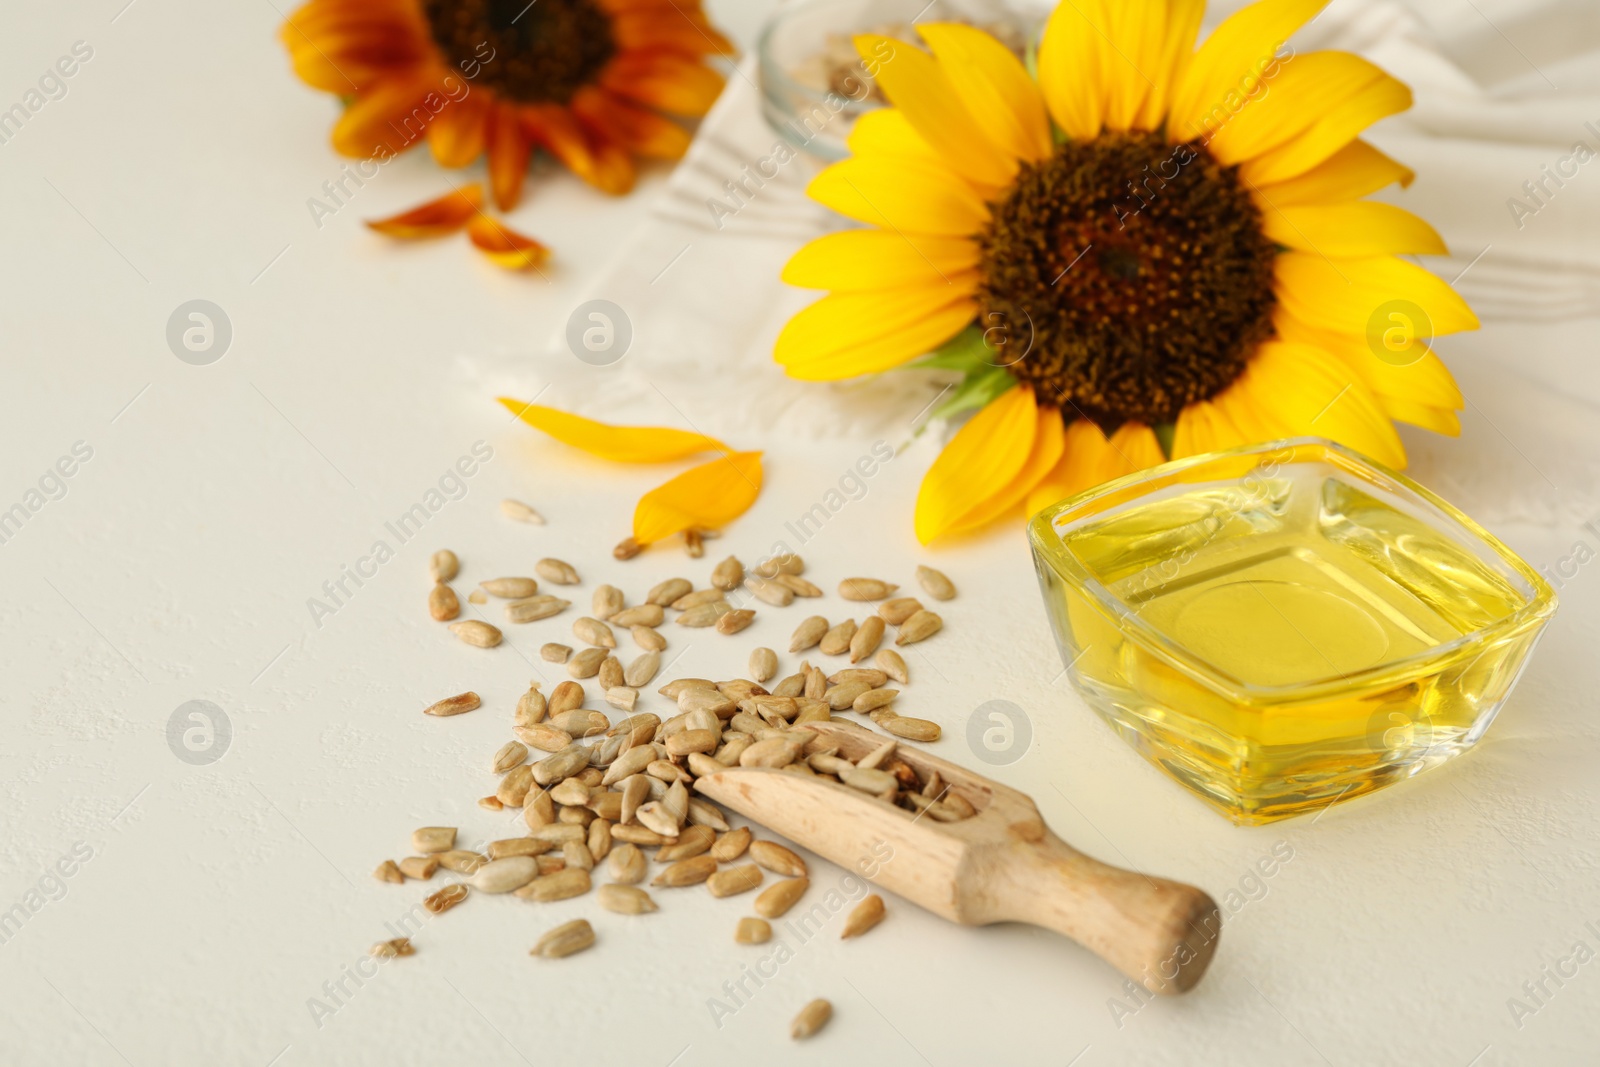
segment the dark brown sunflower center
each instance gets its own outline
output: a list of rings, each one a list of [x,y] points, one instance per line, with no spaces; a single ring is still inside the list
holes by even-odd
[[[579,87],[591,82],[615,50],[607,17],[591,0],[421,0],[434,40],[450,65],[463,72],[479,71],[476,77],[499,94],[521,102],[566,104]]]
[[[1038,389],[1042,400],[1076,408],[1108,429],[1130,419],[1152,424],[1172,421],[1186,404],[1215,396],[1240,374],[1254,345],[1271,335],[1273,243],[1262,234],[1259,214],[1233,169],[1221,167],[1201,145],[1171,145],[1155,134],[1106,134],[1092,141],[1064,143],[1050,159],[1023,166],[1013,186],[992,205],[992,220],[982,239],[980,298],[984,327],[1000,327],[1028,353],[1008,369]]]

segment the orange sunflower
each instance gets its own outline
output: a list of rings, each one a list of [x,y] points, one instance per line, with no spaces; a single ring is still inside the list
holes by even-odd
[[[503,211],[515,206],[533,148],[541,146],[586,182],[607,193],[625,194],[635,181],[635,157],[677,159],[685,152],[690,135],[673,117],[702,117],[723,88],[723,78],[704,62],[709,54],[732,54],[731,44],[708,23],[697,0],[311,0],[292,14],[281,31],[298,75],[308,84],[346,98],[349,105],[333,129],[334,148],[347,156],[389,158],[426,138],[436,160],[445,167],[463,167],[486,152],[493,199]]]
[[[1413,173],[1358,137],[1372,122],[1410,107],[1410,90],[1363,58],[1331,50],[1297,55],[1283,45],[1327,0],[1262,0],[1231,16],[1195,48],[1204,0],[1066,0],[1046,23],[1032,72],[995,39],[966,25],[919,25],[926,48],[873,35],[856,39],[865,66],[894,106],[864,115],[848,138],[853,156],[824,170],[809,187],[811,197],[867,227],[828,235],[805,246],[785,268],[788,283],[832,291],[794,317],[777,338],[775,357],[793,377],[822,381],[880,372],[935,352],[917,365],[961,369],[965,379],[939,413],[979,409],[950,441],[923,480],[914,521],[921,541],[977,527],[1024,505],[1029,513],[1092,484],[1173,458],[1254,441],[1309,434],[1336,439],[1397,468],[1406,462],[1394,420],[1456,435],[1462,395],[1427,340],[1478,324],[1451,286],[1400,255],[1445,253],[1439,234],[1406,210],[1362,198],[1391,183],[1409,185]]]

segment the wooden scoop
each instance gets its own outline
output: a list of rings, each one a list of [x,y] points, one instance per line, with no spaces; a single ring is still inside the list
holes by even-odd
[[[776,769],[737,767],[696,779],[695,788],[719,803],[948,920],[970,925],[1017,920],[1051,929],[1077,941],[1155,994],[1182,993],[1200,980],[1215,950],[1220,932],[1220,914],[1212,898],[1195,887],[1106,865],[1065,844],[1045,825],[1033,801],[1021,793],[907,745],[895,751],[925,782],[934,771],[979,814],[957,822],[937,822],[831,780]],[[808,750],[836,747],[841,758],[857,761],[893,738],[845,722],[805,723],[819,737]]]

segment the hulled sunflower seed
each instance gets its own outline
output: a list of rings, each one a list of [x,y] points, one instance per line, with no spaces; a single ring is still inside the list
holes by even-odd
[[[637,845],[625,842],[614,846],[607,860],[608,873],[616,884],[632,885],[642,881],[646,873],[646,863],[644,855]]]
[[[763,919],[751,917],[742,917],[737,924],[735,934],[735,942],[741,944],[763,944],[770,940],[772,932],[771,925]]]
[[[880,688],[867,691],[857,696],[851,705],[851,709],[856,712],[866,714],[888,706],[899,696],[899,690]]]
[[[956,594],[956,587],[945,574],[931,567],[920,565],[916,568],[916,578],[925,592],[936,600],[944,601],[952,599]]]
[[[451,587],[443,582],[438,582],[431,589],[428,598],[428,607],[431,618],[437,621],[449,621],[459,617],[461,609],[459,599]]]
[[[678,616],[675,621],[677,625],[694,628],[713,626],[722,615],[732,610],[731,606],[724,600],[718,600],[714,602],[696,605]]]
[[[522,887],[537,877],[538,867],[535,857],[523,855],[491,860],[478,868],[472,876],[471,885],[478,891],[491,894],[503,894]]]
[[[756,898],[752,906],[758,915],[768,919],[776,919],[785,914],[805,893],[809,887],[809,879],[804,876],[781,880],[763,890]]]
[[[794,630],[789,647],[791,653],[802,652],[817,646],[830,631],[828,621],[820,615],[807,617]]]
[[[902,646],[922,641],[936,633],[942,628],[942,618],[934,612],[923,610],[912,615],[900,628],[895,643]]]
[[[660,668],[661,657],[659,651],[646,651],[633,659],[624,670],[624,679],[627,685],[637,689],[645,687],[654,679]]]
[[[777,655],[772,649],[765,647],[758,647],[751,652],[748,661],[748,668],[753,679],[759,683],[763,683],[770,679],[776,674],[778,667]]]
[[[852,681],[835,685],[828,690],[825,697],[831,710],[840,711],[851,708],[856,698],[870,690],[869,686],[864,682]]]
[[[716,805],[692,796],[688,801],[688,822],[694,826],[703,826],[721,832],[726,832],[731,828]]]
[[[771,579],[780,574],[798,575],[804,572],[804,562],[799,556],[789,553],[784,553],[767,557],[758,563],[753,569],[756,574],[762,577]]]
[[[597,892],[597,901],[603,909],[619,914],[636,915],[658,911],[658,906],[646,891],[631,885],[613,883],[601,886]]]
[[[709,753],[715,751],[720,743],[720,737],[716,731],[709,729],[688,729],[675,734],[666,740],[665,745],[668,755],[674,757],[686,756],[691,753]]]
[[[552,718],[562,715],[581,706],[585,698],[584,688],[578,681],[568,680],[560,683],[553,689],[547,701],[547,711]]]
[[[737,609],[726,612],[716,620],[716,628],[718,632],[727,635],[735,634],[747,628],[754,620],[756,612],[751,609]]]
[[[412,831],[411,842],[413,850],[426,855],[445,852],[453,848],[457,832],[455,827],[422,827]]]
[[[639,695],[639,689],[625,685],[612,687],[605,691],[604,698],[609,705],[623,711],[632,712],[636,706]]]
[[[615,586],[604,584],[596,588],[592,596],[592,612],[594,617],[601,620],[609,620],[625,608],[625,598],[623,592]]]
[[[480,589],[474,588],[468,595],[467,599],[469,603],[476,605],[482,605],[487,603],[487,595]]]
[[[781,696],[796,697],[802,695],[804,691],[806,677],[804,673],[795,673],[784,678],[775,685],[772,690],[772,696]]]
[[[404,883],[405,876],[397,864],[392,860],[386,859],[374,870],[373,875],[377,880],[393,883]]]
[[[899,738],[923,742],[938,741],[943,731],[938,724],[923,719],[890,715],[875,720],[881,728]]]
[[[449,623],[450,630],[463,642],[476,647],[491,648],[501,643],[502,637],[501,631],[491,624],[478,620],[466,620]]]
[[[437,870],[439,866],[438,860],[432,855],[425,856],[413,856],[402,859],[397,865],[401,872],[408,878],[416,880],[429,880]]]
[[[748,827],[741,827],[718,836],[710,847],[709,854],[720,862],[731,862],[745,854],[752,839],[752,834]]]
[[[645,828],[665,838],[676,837],[682,825],[665,806],[663,801],[651,801],[639,806],[635,813],[636,820]]]
[[[643,604],[625,608],[614,615],[609,621],[617,626],[633,627],[640,626],[655,627],[664,620],[664,607],[656,604]]]
[[[659,583],[650,590],[645,599],[646,603],[665,607],[692,591],[693,585],[688,580],[680,578],[672,578]]]
[[[482,581],[479,586],[490,595],[501,599],[518,600],[530,598],[538,594],[538,584],[535,579],[527,577],[502,577]]]
[[[744,585],[757,599],[774,606],[787,606],[792,603],[795,597],[794,591],[774,580],[752,575],[746,577]]]
[[[459,573],[459,559],[453,551],[446,549],[442,549],[433,553],[430,559],[429,570],[431,576],[436,583],[453,581]]]
[[[857,767],[867,769],[876,769],[880,767],[893,756],[897,748],[896,741],[887,741],[856,762]]]
[[[615,636],[608,625],[595,618],[584,616],[575,620],[572,625],[573,634],[580,640],[592,646],[614,649],[616,645]]]
[[[673,610],[685,611],[704,604],[712,603],[724,599],[724,595],[722,591],[715,588],[708,588],[690,592],[674,601],[670,606]]]
[[[676,698],[679,709],[684,712],[699,711],[706,711],[719,717],[731,713],[737,703],[714,688],[691,687],[681,691]]]
[[[489,861],[488,857],[474,851],[462,849],[453,849],[436,855],[441,867],[456,873],[471,875]]]
[[[500,503],[500,510],[505,517],[511,520],[536,525],[544,525],[545,521],[541,514],[529,505],[521,501],[511,498],[505,498]]]
[[[562,847],[563,859],[567,869],[580,869],[586,871],[592,871],[594,866],[594,859],[585,841],[573,841],[565,843]]]
[[[551,642],[541,646],[540,651],[541,658],[548,662],[559,664],[565,664],[571,657],[573,650],[570,646]]]
[[[802,695],[807,698],[814,699],[820,699],[825,695],[828,684],[825,673],[818,668],[803,664],[802,666],[806,679]]]
[[[552,843],[531,837],[522,837],[496,840],[489,843],[487,853],[492,861],[516,856],[525,856],[534,857],[550,851],[554,847]]]
[[[828,676],[827,681],[835,685],[850,682],[863,682],[870,688],[875,688],[883,685],[889,678],[883,671],[873,668],[854,667],[841,669]]]
[[[882,639],[885,629],[885,621],[875,614],[866,617],[858,627],[849,644],[850,661],[855,664],[875,652]]]
[[[555,596],[538,595],[521,600],[509,601],[504,608],[507,621],[514,624],[522,624],[534,622],[557,615],[570,606],[570,601]]]
[[[612,550],[613,558],[619,561],[629,560],[640,554],[646,546],[636,538],[630,535],[615,545]]]
[[[707,854],[678,861],[670,865],[658,874],[651,884],[660,887],[682,887],[705,882],[717,869],[717,862]]]
[[[457,715],[472,711],[481,706],[481,698],[474,692],[470,691],[442,699],[423,709],[423,714],[439,717],[445,717]]]
[[[753,890],[760,885],[764,877],[759,867],[752,863],[717,871],[708,877],[706,883],[711,895],[719,898],[739,894]]]
[[[715,832],[707,827],[692,826],[684,828],[675,844],[661,846],[656,855],[656,861],[660,863],[670,863],[708,853],[712,850],[716,839]]]
[[[588,765],[589,751],[585,746],[575,743],[532,765],[532,771],[535,781],[542,786],[551,785],[580,771]]]
[[[912,615],[923,609],[919,601],[911,597],[901,597],[888,600],[878,606],[877,615],[891,625],[897,626],[901,624]]]
[[[886,908],[882,897],[877,894],[871,894],[864,899],[851,911],[841,931],[841,939],[847,939],[861,935],[877,925],[884,917]]]
[[[609,650],[603,647],[591,647],[576,653],[567,663],[568,674],[575,679],[586,679],[594,677],[598,673],[601,664],[609,654]]]
[[[644,847],[654,847],[658,846],[671,839],[642,826],[619,824],[613,828],[612,834],[614,838]]]
[[[965,797],[951,790],[943,795],[941,802],[961,819],[970,818],[977,816],[977,810]]]
[[[791,850],[774,842],[761,840],[751,842],[749,849],[750,858],[762,867],[775,873],[790,878],[807,876],[808,872],[805,861]]]
[[[449,910],[465,900],[469,893],[468,885],[460,883],[455,883],[444,887],[424,898],[423,905],[431,913],[437,915]]]
[[[545,958],[562,958],[587,949],[595,943],[595,933],[586,919],[576,919],[552,929],[542,936],[530,953]]]
[[[809,581],[796,575],[780,574],[773,580],[779,584],[789,589],[796,597],[809,598],[821,597],[823,593],[822,589]]]
[[[533,786],[533,773],[531,765],[523,764],[513,768],[502,778],[496,790],[495,796],[504,806],[521,807],[524,803],[527,795]]]
[[[874,658],[874,665],[884,672],[887,678],[906,685],[909,681],[908,669],[904,659],[898,652],[888,648],[881,648]]]
[[[739,757],[739,766],[747,767],[781,768],[790,764],[797,758],[801,750],[801,746],[798,742],[782,737],[773,737],[757,741],[742,752]]]
[[[537,794],[530,791],[529,796],[525,798],[523,808],[524,821],[530,832],[536,835],[542,830],[555,822],[554,804],[548,792],[541,789]]]
[[[790,1029],[791,1038],[798,1040],[811,1037],[823,1028],[832,1017],[832,1004],[825,999],[817,998],[806,1004],[792,1021]]]
[[[744,579],[745,569],[740,561],[735,557],[730,555],[719,563],[711,572],[710,583],[714,588],[724,591],[731,591],[739,586]]]
[[[588,892],[591,886],[590,871],[572,868],[538,876],[514,892],[518,897],[538,902],[552,902],[576,897]]]
[[[667,643],[664,637],[656,630],[649,626],[641,625],[636,625],[631,628],[631,636],[638,647],[646,651],[658,652],[666,649]]]
[[[403,937],[378,942],[372,946],[369,951],[372,956],[379,958],[398,958],[415,954],[415,949],[408,938]]]
[[[619,659],[613,654],[608,654],[602,659],[596,674],[597,680],[604,691],[625,684],[624,672]]]
[[[898,787],[898,782],[894,775],[882,770],[858,767],[854,767],[843,772],[840,776],[841,781],[846,785],[863,792],[875,795],[894,792]]]
[[[538,561],[535,565],[535,571],[541,578],[558,585],[574,585],[579,584],[580,579],[575,569],[569,563],[555,558],[545,558]]]
[[[527,746],[518,741],[508,741],[494,754],[492,766],[493,773],[503,774],[526,761],[529,751]]]
[[[871,578],[848,578],[841,581],[838,590],[839,594],[844,600],[857,601],[875,601],[884,599],[890,596],[898,589],[898,585]]]
[[[839,655],[845,653],[849,648],[857,629],[857,623],[852,619],[845,619],[826,632],[819,642],[819,651],[826,655]]]
[[[561,751],[572,743],[572,734],[546,722],[527,726],[518,726],[513,728],[518,738],[528,746],[545,753],[552,753]]]

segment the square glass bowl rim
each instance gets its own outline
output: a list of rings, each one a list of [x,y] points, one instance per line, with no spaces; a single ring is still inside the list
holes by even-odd
[[[1027,533],[1035,553],[1068,584],[1094,600],[1126,636],[1208,688],[1246,706],[1260,708],[1287,703],[1299,703],[1349,691],[1396,675],[1425,672],[1427,666],[1472,643],[1487,643],[1535,618],[1549,618],[1557,608],[1557,597],[1549,583],[1508,546],[1454,506],[1410,478],[1354,450],[1325,438],[1305,436],[1238,446],[1174,460],[1105,482],[1045,508],[1030,520]],[[1343,458],[1333,466],[1373,483],[1389,480],[1453,522],[1504,565],[1529,585],[1528,599],[1521,607],[1495,622],[1447,642],[1337,678],[1280,686],[1253,685],[1222,671],[1152,625],[1090,573],[1080,559],[1066,547],[1054,527],[1063,515],[1084,511],[1099,500],[1222,460],[1290,450],[1296,453],[1285,465],[1316,462],[1321,458],[1297,454],[1306,449]],[[1134,505],[1144,494],[1122,501]]]

